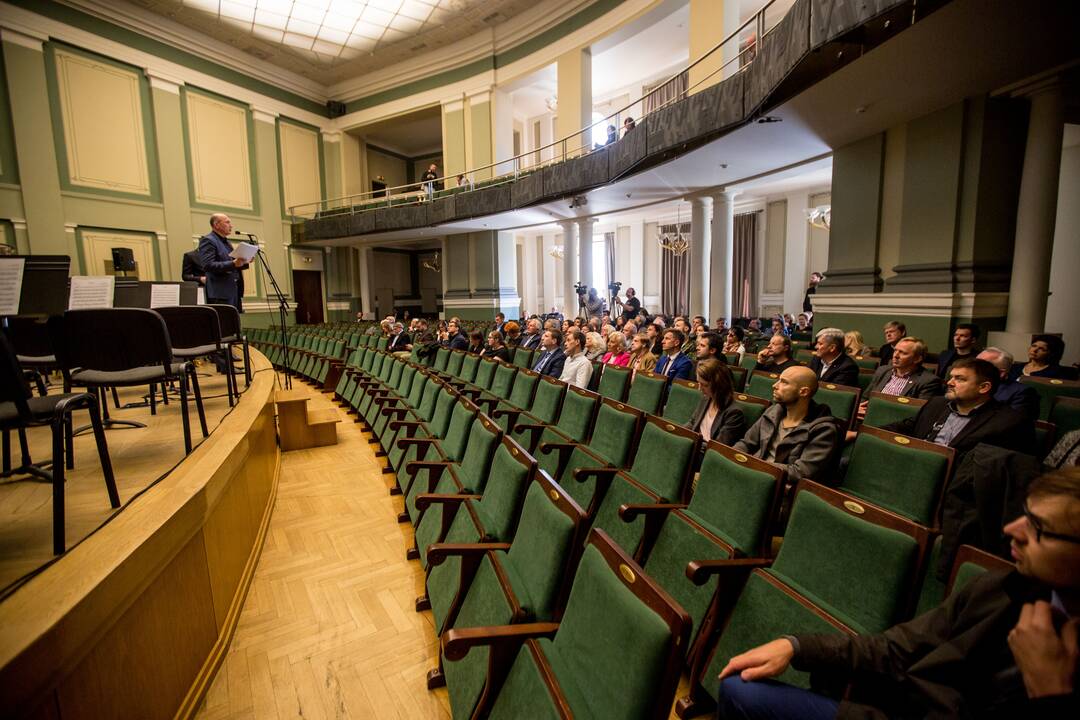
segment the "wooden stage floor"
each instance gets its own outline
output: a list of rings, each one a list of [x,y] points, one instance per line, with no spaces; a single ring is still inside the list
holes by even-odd
[[[105,432],[122,505],[118,511],[110,508],[92,432],[88,431],[74,439],[75,469],[67,471],[65,495],[67,550],[71,549],[130,502],[135,496],[185,458],[179,401],[171,399],[168,406],[158,404],[157,415],[151,417],[149,407],[116,410],[110,399],[110,414],[113,419],[138,421],[147,424],[146,428],[116,427]],[[0,588],[12,589],[19,579],[52,561],[52,490],[50,484],[20,476],[0,479]],[[225,389],[225,376],[217,373],[211,364],[200,367],[199,383],[203,395],[208,429],[212,432],[229,410]],[[32,460],[41,461],[51,459],[51,431],[48,427],[30,428],[28,436]],[[120,391],[120,404],[139,401],[147,388],[127,388]],[[195,404],[191,401],[189,408],[194,446],[202,441]],[[12,432],[12,464],[19,465],[20,457],[17,434]],[[75,413],[75,427],[89,423],[87,412]],[[55,382],[50,392],[57,393],[63,389]]]

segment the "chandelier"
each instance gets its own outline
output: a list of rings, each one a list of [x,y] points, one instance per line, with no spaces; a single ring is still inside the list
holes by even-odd
[[[565,258],[565,254],[564,247],[560,245],[556,245],[549,251],[549,255],[556,259],[561,260]]]
[[[806,211],[808,221],[812,226],[820,229],[829,230],[831,223],[831,205],[823,205],[808,209]]]
[[[657,225],[657,241],[661,248],[670,252],[677,257],[684,255],[690,248],[690,239],[688,233],[683,232],[683,225],[681,221],[681,208],[680,206],[675,225],[664,225],[658,222]],[[664,232],[664,228],[670,228],[669,232]]]
[[[441,273],[441,261],[440,254],[437,252],[433,254],[430,260],[426,260],[421,263],[424,268],[437,273]]]

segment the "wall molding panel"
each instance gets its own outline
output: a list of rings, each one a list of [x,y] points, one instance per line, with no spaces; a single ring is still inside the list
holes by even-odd
[[[184,115],[193,205],[215,209],[256,211],[251,155],[251,123],[249,109],[244,106],[200,92],[184,88]]]
[[[319,129],[279,119],[278,124],[278,138],[281,170],[283,210],[287,216],[289,207],[321,201],[324,195],[322,179],[323,160],[320,134]]]

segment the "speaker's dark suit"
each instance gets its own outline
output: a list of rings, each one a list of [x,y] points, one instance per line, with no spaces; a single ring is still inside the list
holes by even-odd
[[[200,260],[206,276],[206,292],[207,302],[213,304],[219,303],[232,305],[242,312],[242,299],[244,292],[244,284],[242,270],[246,265],[241,268],[236,267],[230,254],[232,247],[228,241],[212,231],[200,239],[198,251]]]

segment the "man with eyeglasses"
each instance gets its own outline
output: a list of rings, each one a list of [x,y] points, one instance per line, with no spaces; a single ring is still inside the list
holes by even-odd
[[[1031,483],[1022,515],[1005,526],[1015,566],[1010,572],[987,572],[953,594],[939,607],[877,635],[849,636],[843,633],[786,636],[733,657],[720,674],[720,718],[824,718],[883,717],[1080,718],[1080,696],[1077,692],[1080,636],[1080,467],[1047,473]],[[770,680],[789,668],[811,673],[813,687],[848,688],[842,699]]]

